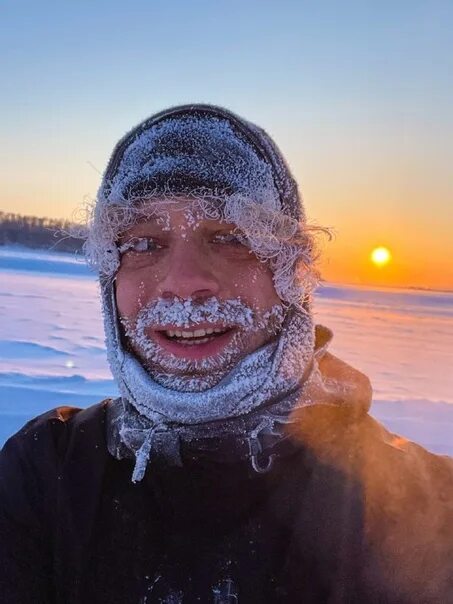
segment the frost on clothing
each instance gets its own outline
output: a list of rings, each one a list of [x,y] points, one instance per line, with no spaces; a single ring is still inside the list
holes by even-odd
[[[149,457],[156,451],[178,464],[180,439],[195,438],[199,434],[248,436],[250,453],[260,448],[259,435],[266,430],[272,432],[276,420],[288,415],[301,393],[303,383],[317,366],[313,358],[315,337],[313,320],[310,309],[311,294],[317,279],[313,264],[313,242],[296,184],[280,151],[264,131],[222,108],[201,105],[173,109],[146,120],[119,142],[110,160],[100,188],[86,247],[89,259],[99,272],[109,362],[123,398],[123,409],[117,424],[121,441],[137,458],[134,480],[142,479]],[[167,375],[157,374],[140,363],[134,354],[124,348],[116,304],[114,278],[120,263],[119,236],[138,221],[156,217],[165,223],[167,209],[176,205],[191,217],[190,223],[195,229],[200,219],[213,219],[235,224],[238,238],[271,268],[275,290],[283,304],[277,337],[244,358],[239,358],[235,349],[227,350],[228,362],[206,382],[196,376],[191,380],[176,381],[170,367]],[[182,300],[182,316],[176,321],[183,321],[190,305],[192,326],[202,317],[190,300]],[[143,313],[138,324],[125,332],[131,337],[144,338]],[[255,326],[242,323],[239,336],[245,339]],[[160,352],[148,341],[146,346],[151,362]],[[230,303],[240,308],[238,300]]]
[[[263,313],[258,313],[240,299],[222,300],[212,297],[205,301],[196,301],[192,299],[183,300],[176,298],[172,300],[159,299],[141,308],[134,322],[121,320],[125,334],[134,348],[142,352],[142,362],[158,383],[166,388],[183,392],[199,392],[215,386],[234,366],[239,361],[248,337],[255,331],[264,330],[268,337],[275,337],[281,329],[285,312],[280,304]],[[147,335],[147,329],[164,325],[172,325],[176,327],[187,328],[202,323],[216,325],[221,324],[229,329],[237,328],[233,336],[220,353],[197,360],[193,360],[162,354],[161,346]]]
[[[119,235],[143,217],[142,201],[146,199],[147,215],[158,215],[167,206],[175,203],[175,196],[189,196],[198,207],[201,215],[234,223],[250,247],[261,259],[269,261],[273,272],[276,291],[282,299],[295,304],[308,297],[316,282],[316,274],[312,265],[313,244],[298,189],[281,153],[264,131],[223,109],[203,106],[171,110],[149,119],[123,138],[117,145],[106,171],[99,191],[85,248],[90,262],[99,272],[103,279],[113,277],[119,265],[119,257],[116,242]],[[298,263],[304,265],[303,275],[295,270]]]
[[[313,370],[314,328],[310,314],[293,311],[287,315],[279,337],[244,358],[217,384],[203,391],[184,392],[164,387],[155,380],[134,355],[122,348],[118,322],[108,320],[116,312],[112,292],[109,297],[104,299],[104,307],[107,311],[106,329],[108,346],[109,362],[123,398],[130,403],[137,413],[126,403],[119,427],[124,442],[136,442],[132,448],[137,454],[137,468],[133,478],[142,477],[157,432],[167,444],[165,448],[167,454],[171,447],[178,447],[178,437],[195,438],[202,432],[217,438],[226,433],[241,435],[247,432],[251,438],[251,447],[262,430],[272,430],[274,423],[291,410],[309,371]],[[176,449],[168,457],[178,459],[179,455]]]
[[[182,422],[159,423],[159,414],[155,414],[156,419],[154,423],[149,419],[154,414],[147,409],[140,411],[124,397],[111,403],[111,428],[108,441],[108,447],[113,456],[119,458],[130,458],[134,453],[136,461],[133,477],[134,482],[142,479],[149,459],[153,452],[171,465],[181,465],[180,448],[189,447],[193,454],[211,452],[211,456],[222,460],[248,460],[256,472],[267,471],[272,465],[274,454],[268,452],[288,437],[288,433],[297,428],[297,414],[301,409],[315,405],[334,406],[346,408],[354,401],[354,406],[362,411],[367,409],[371,395],[371,389],[368,379],[345,365],[337,379],[327,378],[320,371],[319,364],[324,358],[333,333],[319,324],[316,328],[316,341],[314,357],[292,389],[285,389],[289,383],[281,381],[281,392],[271,387],[270,379],[266,389],[260,390],[259,381],[267,378],[258,370],[258,379],[250,378],[258,391],[257,398],[266,394],[263,406],[235,417],[227,415],[229,405],[235,401],[242,383],[232,384],[230,389],[214,388],[207,391],[210,403],[219,415],[212,417],[211,421],[189,422],[187,409],[183,409]],[[245,390],[244,403],[252,403],[250,390]],[[228,452],[222,451],[222,439],[228,439]],[[195,407],[199,394],[191,393],[190,399]],[[161,402],[158,389],[149,394],[156,397],[155,402]],[[178,393],[174,393],[175,403],[181,402]],[[223,411],[222,406],[226,406],[227,411]]]

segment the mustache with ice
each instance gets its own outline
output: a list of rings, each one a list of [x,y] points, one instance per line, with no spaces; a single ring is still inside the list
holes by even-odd
[[[124,330],[132,349],[140,356],[142,363],[156,381],[165,387],[184,392],[205,390],[214,386],[247,354],[247,347],[252,333],[261,332],[267,341],[280,332],[285,315],[285,308],[280,303],[263,312],[253,308],[239,298],[222,300],[214,297],[201,301],[192,298],[184,299],[176,298],[160,298],[148,304],[141,309],[134,321],[122,319]],[[192,359],[176,356],[163,349],[151,335],[153,331],[163,331],[177,328],[195,330],[201,323],[206,330],[208,325],[231,332],[231,337],[219,353],[199,359]]]
[[[197,302],[190,298],[184,301],[179,298],[167,299],[160,299],[140,311],[137,321],[137,327],[156,327],[170,325],[188,328],[201,323],[221,324],[227,326],[238,326],[247,327],[253,324],[253,310],[239,299],[221,301],[212,297],[203,302]]]

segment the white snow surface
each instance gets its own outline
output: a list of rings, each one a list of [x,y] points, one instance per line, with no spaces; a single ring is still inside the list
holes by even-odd
[[[82,260],[74,255],[3,247],[0,251],[0,445],[29,419],[58,405],[85,407],[118,393],[107,365],[97,282]],[[411,290],[402,290],[325,284],[319,288],[314,301],[315,321],[332,328],[334,338],[329,350],[370,377],[374,393],[371,413],[389,428],[437,453],[453,455],[453,293]]]

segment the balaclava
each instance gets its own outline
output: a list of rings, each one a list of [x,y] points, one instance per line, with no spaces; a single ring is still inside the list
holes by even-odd
[[[310,306],[317,273],[313,270],[313,245],[297,186],[282,155],[270,137],[261,129],[223,108],[199,104],[172,108],[150,117],[121,139],[113,151],[99,190],[85,247],[89,261],[99,272],[108,359],[122,396],[111,406],[108,444],[110,452],[117,458],[136,457],[133,481],[141,480],[149,462],[157,455],[174,464],[182,464],[185,454],[249,459],[255,471],[267,470],[271,465],[275,448],[285,439],[284,426],[291,421],[290,414],[298,406],[312,404],[311,398],[304,395],[305,384],[316,375],[315,332]],[[115,297],[115,275],[120,263],[119,235],[143,216],[143,200],[149,213],[153,205],[159,211],[178,196],[190,199],[203,215],[235,224],[243,240],[260,259],[268,263],[272,271],[275,289],[282,302],[283,316],[277,338],[245,357],[215,385],[197,391],[185,391],[160,383],[123,344]],[[197,310],[190,300],[181,302],[180,325],[196,322]],[[204,308],[204,321],[217,301],[210,300],[211,308]]]

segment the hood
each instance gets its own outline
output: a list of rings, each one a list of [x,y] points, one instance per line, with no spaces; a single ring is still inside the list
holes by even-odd
[[[291,304],[309,304],[310,295],[317,283],[318,275],[313,263],[314,249],[312,233],[316,228],[307,226],[303,201],[296,182],[282,154],[270,136],[262,129],[222,107],[198,104],[170,108],[146,119],[122,138],[115,147],[104,174],[90,220],[85,248],[88,263],[99,273],[101,284],[113,279],[119,266],[119,254],[116,243],[119,234],[135,223],[140,215],[140,202],[144,199],[158,207],[176,195],[191,197],[203,213],[213,218],[222,217],[239,228],[250,247],[261,260],[268,262],[273,273],[275,288],[281,299]],[[295,269],[302,263],[304,267],[303,274]]]
[[[318,324],[315,328],[315,358],[317,362],[319,373],[319,379],[309,383],[306,393],[313,401],[319,401],[329,405],[340,407],[355,417],[360,417],[368,412],[371,404],[372,396],[372,389],[369,377],[337,357],[327,350],[333,337],[332,331],[326,327]]]
[[[133,477],[140,481],[149,458],[162,451],[178,463],[181,443],[203,439],[205,434],[221,438],[227,434],[247,443],[250,451],[259,446],[258,435],[264,432],[272,434],[277,423],[285,424],[294,405],[302,400],[304,404],[315,404],[315,398],[298,396],[308,377],[316,375],[314,358],[315,331],[311,309],[311,295],[317,280],[313,259],[313,243],[297,185],[279,149],[264,130],[223,108],[209,105],[187,105],[166,110],[145,120],[120,140],[114,150],[101,183],[86,244],[88,259],[99,272],[108,358],[122,396],[123,411],[120,418],[119,432],[122,442],[138,458]],[[117,243],[120,234],[141,218],[181,192],[192,200],[207,217],[220,218],[236,225],[250,248],[272,271],[275,290],[286,308],[283,326],[278,338],[247,356],[213,388],[195,393],[179,392],[160,386],[123,344],[117,314],[114,280],[120,259]]]
[[[223,121],[231,127],[237,137],[242,140],[254,150],[258,160],[270,167],[270,176],[277,195],[280,210],[298,220],[304,220],[305,216],[301,197],[296,183],[282,154],[272,139],[263,129],[228,110],[222,107],[206,104],[194,104],[174,107],[160,112],[143,121],[123,137],[117,144],[114,149],[104,174],[101,189],[102,195],[107,197],[118,194],[117,179],[127,151],[143,134],[164,122],[180,120],[202,120],[209,118],[215,121]],[[241,154],[241,149],[236,147],[235,152]],[[191,157],[192,161],[196,153],[192,153]],[[217,179],[222,182],[225,177]],[[176,165],[171,165],[173,171]],[[124,195],[124,190],[119,193]]]

